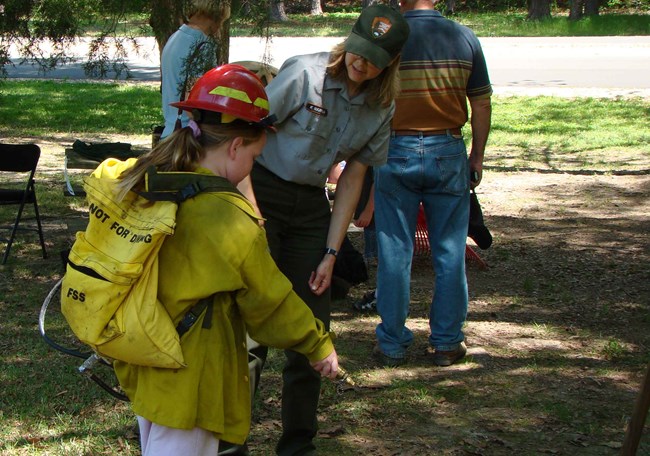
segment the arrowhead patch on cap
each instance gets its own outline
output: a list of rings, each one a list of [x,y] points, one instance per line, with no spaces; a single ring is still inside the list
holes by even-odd
[[[372,24],[372,35],[377,38],[383,35],[389,31],[392,26],[391,22],[388,18],[384,17],[374,17]]]

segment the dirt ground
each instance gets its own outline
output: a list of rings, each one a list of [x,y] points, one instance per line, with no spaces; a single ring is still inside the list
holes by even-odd
[[[467,262],[470,302],[466,333],[468,355],[465,361],[448,368],[434,368],[424,355],[428,333],[428,311],[434,276],[428,255],[415,256],[412,271],[411,311],[408,324],[416,336],[406,366],[394,369],[379,369],[370,356],[378,316],[353,313],[352,305],[374,282],[374,268],[369,283],[352,288],[347,297],[334,303],[333,322],[341,361],[362,384],[386,386],[383,390],[365,392],[360,396],[338,396],[325,389],[321,404],[319,447],[324,454],[421,455],[618,455],[645,371],[650,363],[650,280],[648,267],[650,258],[650,176],[647,171],[626,175],[506,172],[488,167],[477,193],[495,243],[486,251],[473,247],[489,268],[483,269],[474,261]],[[280,433],[279,392],[268,380],[261,391],[266,399],[257,410],[251,437],[251,448],[268,455]],[[650,455],[650,422],[646,424],[637,455]],[[354,244],[362,248],[362,233],[350,233]]]
[[[437,431],[437,424],[444,421],[441,410],[432,410],[430,426],[417,427],[423,440],[407,449],[408,438],[392,448],[370,454],[590,454],[617,454],[650,357],[650,280],[648,267],[650,258],[650,177],[647,172],[636,175],[582,175],[499,171],[487,169],[477,192],[495,243],[486,251],[473,247],[489,267],[485,270],[469,260],[467,271],[470,293],[469,314],[466,329],[468,362],[445,369],[426,369],[439,382],[446,381],[468,391],[469,401],[452,403],[446,413],[461,414],[463,425],[456,429],[460,447],[452,445],[427,450],[420,444]],[[428,333],[427,318],[434,274],[428,256],[418,256],[413,263],[410,327],[417,335],[409,354],[409,363],[417,367],[426,365],[423,355]],[[342,318],[350,318],[350,302],[364,290],[363,285],[352,290],[350,299],[339,303]],[[649,424],[637,454],[650,455]],[[389,419],[383,431],[390,434],[409,425]],[[356,343],[372,344],[373,333],[354,332]],[[386,374],[394,380],[395,371]]]
[[[487,251],[474,248],[489,267],[482,269],[473,261],[466,263],[471,302],[465,331],[469,353],[465,361],[448,368],[434,368],[424,356],[428,333],[428,308],[434,276],[428,255],[415,256],[412,271],[411,314],[407,325],[416,333],[406,366],[395,369],[378,368],[370,356],[378,316],[353,313],[352,304],[374,281],[374,268],[369,283],[352,288],[347,297],[334,303],[332,324],[341,361],[359,382],[387,387],[359,395],[335,393],[330,386],[324,390],[320,412],[321,429],[318,444],[322,454],[424,455],[618,455],[645,370],[650,362],[650,240],[650,169],[641,169],[622,175],[587,173],[513,172],[487,166],[477,193],[495,242]],[[281,360],[275,359],[265,371],[250,439],[252,454],[269,455],[279,435],[279,375]],[[42,174],[60,173],[63,154],[62,144],[71,143],[71,138],[59,137],[43,142]],[[646,424],[638,455],[650,455],[650,423]],[[147,142],[148,138],[120,138],[134,144]],[[361,233],[351,233],[352,242],[361,247]]]

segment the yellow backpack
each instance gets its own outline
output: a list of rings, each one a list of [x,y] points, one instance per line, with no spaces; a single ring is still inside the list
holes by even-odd
[[[176,212],[179,203],[203,191],[237,191],[225,178],[195,173],[157,173],[155,169],[148,170],[145,191],[141,193],[130,192],[121,200],[117,199],[116,179],[125,170],[135,164],[135,158],[124,161],[110,158],[104,161],[85,181],[84,185],[89,205],[89,222],[85,232],[78,232],[69,255],[61,290],[61,306],[62,312],[75,335],[102,357],[138,365],[168,368],[179,368],[185,366],[179,335],[188,329],[199,314],[212,303],[211,297],[200,301],[185,317],[177,327],[157,297],[158,277],[158,254],[165,239],[174,233]]]

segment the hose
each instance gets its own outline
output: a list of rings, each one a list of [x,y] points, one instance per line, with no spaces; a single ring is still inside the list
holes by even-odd
[[[81,374],[93,381],[112,396],[120,400],[128,402],[130,398],[116,390],[105,382],[98,376],[92,372],[92,369],[98,362],[112,368],[111,364],[93,352],[84,352],[62,346],[47,336],[45,328],[45,321],[48,308],[54,296],[60,293],[62,279],[59,279],[46,297],[42,305],[39,316],[39,331],[45,342],[53,348],[65,354],[86,360],[78,369]]]

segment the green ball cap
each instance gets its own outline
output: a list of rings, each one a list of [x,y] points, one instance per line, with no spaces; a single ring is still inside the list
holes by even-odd
[[[384,69],[401,51],[409,35],[410,30],[406,21],[400,13],[385,5],[377,4],[363,9],[351,32],[350,36],[346,39],[344,46],[345,51],[361,56],[380,69]]]

